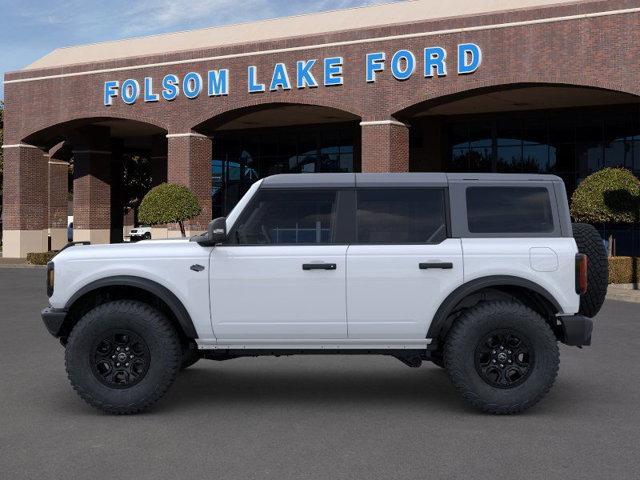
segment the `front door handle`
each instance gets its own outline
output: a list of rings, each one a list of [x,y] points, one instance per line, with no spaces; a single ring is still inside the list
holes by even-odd
[[[419,263],[419,269],[423,270],[428,269],[452,269],[454,265],[450,262],[427,262],[425,263]]]
[[[333,263],[308,263],[302,265],[302,269],[305,270],[336,270],[337,266],[337,264]]]

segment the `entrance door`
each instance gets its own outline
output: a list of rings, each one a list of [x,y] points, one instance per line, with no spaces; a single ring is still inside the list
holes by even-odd
[[[347,337],[345,292],[346,286],[346,243],[340,245],[337,233],[338,207],[341,192],[334,189],[261,189],[229,233],[230,244],[213,248],[211,266],[211,308],[215,335],[220,340],[247,339],[342,339]]]
[[[357,190],[357,242],[349,247],[347,255],[348,338],[367,339],[425,339],[428,327],[439,305],[450,292],[462,283],[463,273],[461,240],[447,238],[445,188],[363,188]]]

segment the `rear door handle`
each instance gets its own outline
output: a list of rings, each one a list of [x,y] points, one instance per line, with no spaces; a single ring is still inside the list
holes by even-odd
[[[427,262],[425,263],[419,263],[419,269],[423,270],[428,269],[452,269],[454,265],[450,262]]]
[[[302,269],[305,270],[336,270],[337,266],[337,264],[333,263],[308,263],[302,265]]]

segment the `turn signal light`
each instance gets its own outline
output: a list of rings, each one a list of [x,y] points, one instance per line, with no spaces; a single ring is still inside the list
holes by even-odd
[[[575,282],[575,290],[577,294],[582,295],[587,292],[587,283],[588,277],[587,273],[588,267],[588,256],[584,254],[577,254],[576,257]]]

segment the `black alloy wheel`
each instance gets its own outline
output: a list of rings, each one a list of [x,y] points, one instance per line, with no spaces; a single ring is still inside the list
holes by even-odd
[[[510,330],[496,330],[483,337],[476,348],[475,353],[475,366],[478,373],[485,382],[492,386],[500,388],[513,388],[523,383],[529,377],[534,365],[534,352],[529,342],[521,333]]]
[[[128,330],[114,330],[95,342],[91,357],[91,364],[93,373],[100,382],[111,388],[129,388],[141,381],[148,371],[150,362],[150,353],[147,345],[142,338],[132,331]]]

